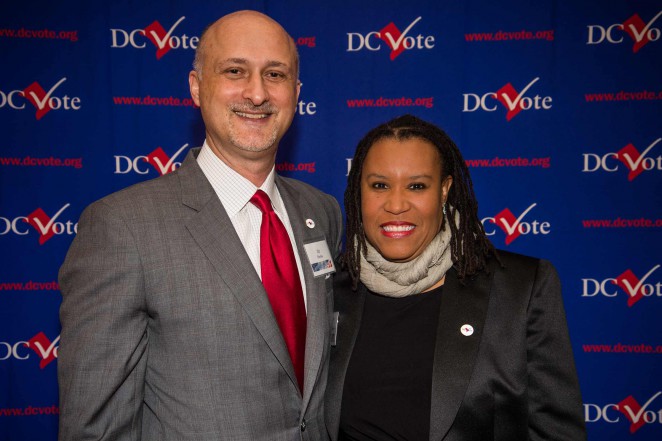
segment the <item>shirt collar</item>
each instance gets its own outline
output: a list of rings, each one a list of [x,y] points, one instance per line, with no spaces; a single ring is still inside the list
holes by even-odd
[[[226,211],[231,218],[244,208],[258,189],[263,190],[270,198],[275,211],[279,214],[285,212],[275,182],[275,167],[273,167],[262,185],[258,187],[230,167],[217,156],[205,140],[197,159],[199,165],[210,182],[215,192],[221,201]]]

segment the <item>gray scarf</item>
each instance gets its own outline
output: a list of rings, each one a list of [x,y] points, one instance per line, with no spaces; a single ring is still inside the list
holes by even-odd
[[[450,243],[451,235],[450,228],[447,224],[445,230],[439,232],[428,245],[421,255],[410,261],[399,263],[388,261],[373,247],[367,242],[367,256],[361,255],[360,281],[371,291],[390,297],[404,297],[423,292],[437,283],[452,266]]]

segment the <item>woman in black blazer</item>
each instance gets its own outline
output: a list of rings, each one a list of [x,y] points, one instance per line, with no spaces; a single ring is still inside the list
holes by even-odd
[[[550,262],[503,251],[496,251],[487,238],[477,214],[477,206],[468,170],[458,148],[440,128],[407,114],[375,128],[358,144],[344,197],[347,220],[347,249],[343,257],[344,272],[335,279],[335,309],[338,313],[336,342],[332,349],[330,374],[326,398],[327,424],[331,440],[438,440],[453,441],[584,440],[585,434],[580,394],[564,313],[558,276]]]

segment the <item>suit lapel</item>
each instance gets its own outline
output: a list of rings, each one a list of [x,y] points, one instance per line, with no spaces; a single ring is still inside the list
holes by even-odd
[[[459,283],[455,270],[451,269],[447,274],[443,290],[434,358],[432,385],[430,439],[436,441],[443,439],[450,428],[460,407],[473,371],[481,339],[486,316],[493,271],[488,275],[482,273],[473,280],[467,282],[464,286]],[[466,336],[460,329],[466,324],[473,326],[473,334]]]
[[[303,409],[306,407],[319,373],[324,351],[326,344],[325,340],[329,334],[329,319],[327,310],[326,283],[324,276],[315,278],[303,245],[312,241],[326,239],[322,231],[306,227],[306,219],[312,219],[317,226],[323,224],[316,219],[318,211],[310,206],[304,198],[300,198],[296,191],[281,178],[276,176],[276,184],[288,214],[303,271],[306,289],[307,323],[304,376]],[[296,385],[296,381],[292,375],[293,380]]]
[[[198,212],[186,222],[186,227],[192,236],[243,308],[272,351],[292,380],[296,384],[295,376],[291,360],[262,283],[254,270],[251,262],[224,208],[204,174],[196,163],[197,150],[188,155],[185,162],[179,170],[183,204]]]
[[[327,425],[333,431],[329,433],[333,440],[337,439],[343,390],[347,368],[349,363],[361,324],[366,295],[366,287],[360,283],[356,292],[350,290],[351,282],[349,275],[346,271],[336,277],[340,278],[334,286],[335,309],[339,312],[336,347],[332,349],[332,353],[329,374],[326,403],[327,409]]]

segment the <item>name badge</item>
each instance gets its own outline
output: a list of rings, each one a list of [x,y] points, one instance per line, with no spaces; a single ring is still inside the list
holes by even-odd
[[[327,243],[325,239],[305,244],[304,247],[315,278],[327,274],[332,273],[336,271],[332,257]]]

